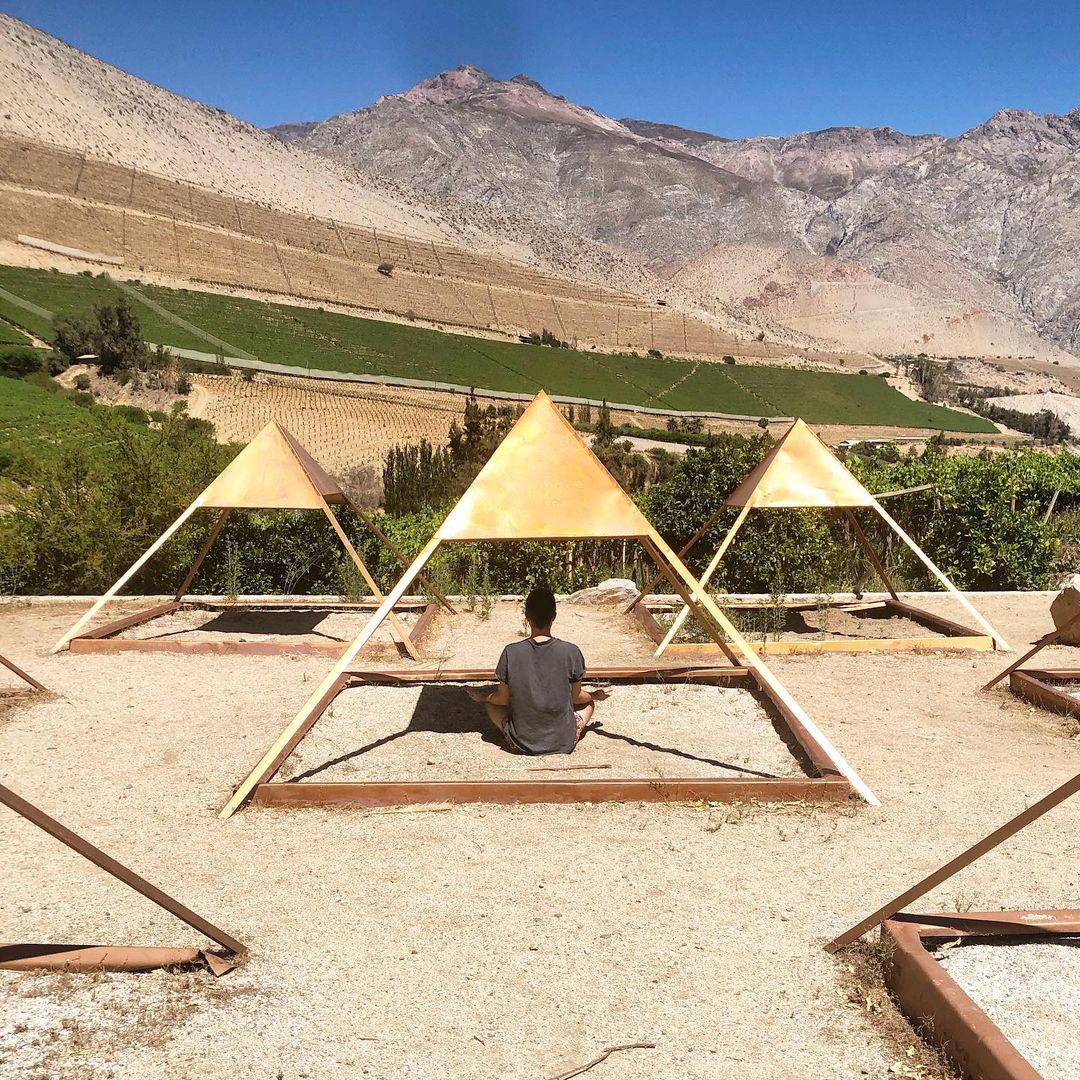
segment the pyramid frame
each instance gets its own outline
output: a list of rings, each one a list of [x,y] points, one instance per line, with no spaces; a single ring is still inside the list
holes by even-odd
[[[0,969],[25,971],[44,969],[75,972],[118,971],[135,972],[205,963],[215,975],[226,974],[249,952],[246,946],[78,835],[7,787],[0,784],[0,804],[7,807],[95,865],[216,943],[224,952],[217,953],[195,948],[168,948],[145,946],[119,946],[29,943],[22,944],[0,943]]]
[[[10,671],[26,685],[24,686],[0,690],[0,700],[13,698],[40,692],[47,692],[45,686],[0,653],[0,665]]]
[[[338,655],[345,646],[340,642],[225,641],[221,642],[121,638],[116,634],[181,610],[363,610],[379,606],[384,596],[332,510],[333,505],[349,507],[404,567],[409,561],[369,515],[356,505],[281,423],[272,419],[129,568],[54,645],[51,652],[151,652],[281,655]],[[372,593],[372,601],[323,603],[302,597],[278,597],[266,601],[185,599],[196,576],[233,510],[261,511],[308,510],[324,513],[340,544]],[[165,544],[199,511],[218,511],[213,524],[179,588],[170,601],[134,612],[89,630],[91,621]],[[422,579],[434,600],[400,606],[422,611],[410,634],[394,611],[389,615],[397,649],[415,660],[421,657],[416,645],[430,627],[438,604],[453,612],[451,604],[427,579]]]
[[[930,914],[907,913],[904,909],[1079,792],[1080,772],[836,938],[824,947],[833,954],[879,926],[886,959],[885,980],[907,1017],[948,1056],[964,1075],[998,1077],[1004,1080],[1039,1080],[1040,1074],[934,957],[926,943],[946,940],[1070,936],[1080,935],[1080,909],[1056,909],[947,912]]]
[[[739,513],[702,574],[701,583],[707,586],[752,510],[809,509],[835,511],[847,522],[889,595],[884,600],[850,601],[829,597],[828,608],[849,612],[880,611],[902,616],[936,631],[941,637],[875,638],[863,639],[755,642],[751,645],[761,654],[814,654],[832,652],[897,651],[1009,650],[1009,645],[912,538],[802,420],[797,418],[762,460],[708,518],[679,552],[680,559],[692,550],[728,507],[739,507]],[[870,543],[853,510],[860,508],[872,509],[975,620],[981,629],[974,629],[901,600],[879,556]],[[638,595],[630,607],[657,646],[655,656],[706,656],[716,653],[712,645],[674,641],[690,612],[685,602],[666,631],[659,625],[645,600],[659,581],[657,576]],[[820,597],[806,602],[786,597],[780,602],[788,611],[822,607]],[[731,599],[724,606],[744,611],[760,608],[761,602]]]
[[[392,673],[367,673],[352,669],[354,659],[438,549],[445,543],[506,540],[626,539],[639,541],[678,594],[697,612],[731,666],[725,669],[708,669],[714,677],[749,680],[777,710],[819,774],[796,798],[805,799],[811,791],[856,792],[872,806],[878,803],[874,795],[704,591],[699,601],[696,591],[700,585],[543,390],[533,400],[467,490],[367,624],[219,812],[226,819],[249,802],[273,802],[281,788],[295,792],[280,799],[293,805],[381,805],[439,801],[594,801],[656,798],[657,781],[548,781],[540,798],[535,782],[514,781],[464,784],[456,780],[403,785],[344,783],[312,785],[271,783],[272,778],[339,694],[351,684]],[[665,780],[663,798],[729,801],[751,797],[745,780],[737,778]],[[446,681],[455,673],[416,671],[411,681]],[[461,681],[492,680],[494,672],[469,672]],[[653,669],[621,669],[622,678],[640,678]],[[531,497],[524,502],[505,498],[508,491],[527,490]],[[774,778],[777,799],[786,797],[782,786],[790,778]],[[609,669],[608,677],[621,677]]]
[[[1061,626],[1039,638],[1028,651],[983,686],[983,691],[988,691],[1008,676],[1010,692],[1016,696],[1049,710],[1070,717],[1080,716],[1080,701],[1058,686],[1065,684],[1074,684],[1080,682],[1080,668],[1034,668],[1026,666],[1036,655],[1049,645],[1056,643],[1067,633],[1075,629],[1080,619],[1079,611]]]

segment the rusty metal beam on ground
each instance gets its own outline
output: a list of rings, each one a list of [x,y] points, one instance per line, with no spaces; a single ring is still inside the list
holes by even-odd
[[[228,951],[239,957],[248,953],[246,946],[81,837],[7,787],[0,785],[0,802],[86,859]]]
[[[27,684],[34,690],[43,691],[47,688],[0,653],[0,663]]]
[[[1080,772],[1069,780],[926,877],[830,942],[826,947],[827,951],[834,952],[854,941],[939,885],[1008,839],[1080,790]]]

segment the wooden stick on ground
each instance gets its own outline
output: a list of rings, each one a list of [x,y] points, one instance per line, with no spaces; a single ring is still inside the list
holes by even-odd
[[[598,1056],[583,1065],[553,1077],[548,1080],[567,1080],[580,1075],[606,1060],[612,1054],[616,1052],[634,1049],[650,1049],[655,1048],[656,1044],[652,1042],[639,1042],[635,1043],[617,1045],[605,1048]]]

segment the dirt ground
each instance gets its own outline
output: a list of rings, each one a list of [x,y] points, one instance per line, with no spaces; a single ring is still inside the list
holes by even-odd
[[[1077,1017],[1080,1012],[1080,941],[1065,941],[1012,939],[1007,942],[955,946],[938,956],[943,966],[969,996],[982,1008],[1046,1080],[1073,1080],[1080,1075],[1080,1036],[1077,1032]]]
[[[655,1048],[620,1051],[588,1075],[623,1080],[738,1077],[743,1080],[911,1076],[907,1045],[883,1034],[880,1017],[844,989],[849,960],[824,954],[821,944],[1077,771],[1080,759],[1077,723],[979,687],[1011,658],[1000,654],[838,655],[776,659],[769,665],[880,798],[881,807],[643,805],[466,807],[417,813],[248,809],[224,822],[215,813],[329,668],[323,658],[46,654],[83,605],[13,604],[0,608],[0,651],[38,677],[53,694],[0,713],[0,779],[252,947],[249,961],[219,981],[206,974],[65,976],[0,973],[0,1074],[27,1077],[209,1077],[550,1078],[585,1063],[614,1043],[655,1042]],[[2,808],[0,904],[4,940],[199,945],[197,935]],[[1079,802],[1072,800],[931,894],[918,908],[1080,907]],[[439,617],[425,650],[433,667],[493,666],[499,647],[521,631],[516,605],[500,603],[486,620],[477,612]],[[646,663],[653,649],[632,621],[563,605],[556,632],[579,642],[593,665]],[[980,596],[978,605],[1018,650],[1050,628],[1047,594]],[[670,744],[726,760],[741,750],[729,720],[709,708],[695,734],[679,715],[666,729]],[[354,744],[406,718],[361,697],[330,718]],[[635,688],[621,688],[597,713],[605,726],[665,730],[665,718],[634,714]],[[448,735],[422,757],[456,766]],[[1044,662],[1080,666],[1077,650],[1056,646]],[[921,602],[948,617],[960,614],[945,598]],[[768,749],[763,741],[742,732],[754,756]]]

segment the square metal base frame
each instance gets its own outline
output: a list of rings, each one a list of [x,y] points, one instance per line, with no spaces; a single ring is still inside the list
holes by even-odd
[[[477,780],[306,783],[270,780],[256,786],[251,800],[255,805],[277,807],[377,807],[439,802],[512,804],[529,803],[665,802],[686,801],[730,802],[756,800],[763,802],[825,802],[846,800],[854,789],[833,766],[827,754],[789,708],[748,667],[678,667],[664,668],[614,667],[590,669],[590,680],[614,684],[681,683],[744,686],[766,698],[777,721],[817,775],[802,777],[716,777],[514,780],[481,781]],[[492,669],[412,671],[347,671],[324,698],[312,724],[344,689],[365,685],[403,686],[449,682],[495,682]]]
[[[1080,669],[1021,669],[1010,671],[1009,684],[1012,693],[1044,708],[1072,717],[1080,717],[1080,700],[1060,689],[1061,683],[1080,683]]]
[[[882,942],[891,952],[886,969],[886,983],[907,1017],[944,1052],[964,1075],[986,1080],[1041,1080],[1041,1075],[980,1007],[972,1000],[927,949],[927,943],[958,938],[995,940],[1070,935],[1080,935],[1080,910],[1044,910],[950,913],[939,915],[896,915],[882,923]]]
[[[943,635],[939,638],[896,638],[790,641],[754,641],[747,637],[748,644],[760,655],[800,655],[826,653],[853,653],[873,651],[903,652],[970,651],[989,651],[995,647],[991,636],[899,600],[885,599],[864,602],[834,601],[828,605],[835,610],[852,612],[882,610],[908,618]],[[671,642],[663,653],[674,658],[703,658],[719,655],[719,648],[713,643]],[[651,609],[642,601],[631,609],[651,641],[659,645],[664,641],[665,633]],[[759,610],[764,604],[743,601],[723,603],[724,608],[739,611]],[[816,603],[789,602],[782,605],[793,610],[820,606]]]
[[[143,609],[84,632],[70,640],[69,651],[75,653],[155,652],[160,653],[235,655],[310,655],[338,657],[349,647],[349,640],[320,642],[258,641],[195,641],[121,638],[116,636],[126,630],[182,610],[212,610],[250,612],[261,610],[278,612],[324,610],[328,613],[342,611],[373,611],[379,604],[374,601],[345,601],[329,603],[290,598],[261,602],[213,601],[185,598]],[[420,609],[420,615],[410,632],[411,641],[418,645],[430,628],[438,608],[435,602],[420,601],[412,604],[406,602],[395,607],[395,613],[411,612]],[[395,639],[394,645],[401,656],[409,656],[403,644]],[[384,647],[380,644],[371,648],[372,653]]]

